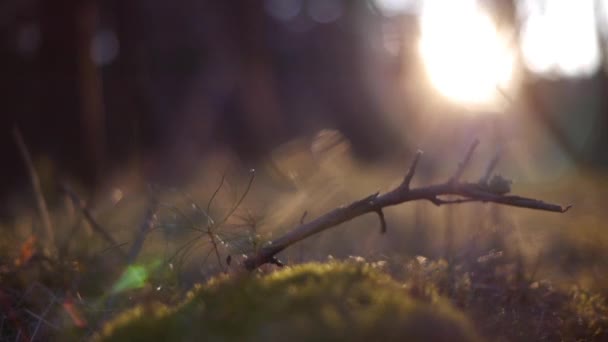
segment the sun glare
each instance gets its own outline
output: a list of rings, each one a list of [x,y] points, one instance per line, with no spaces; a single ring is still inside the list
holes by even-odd
[[[589,75],[597,71],[601,62],[600,49],[598,44],[597,26],[594,1],[590,0],[568,1],[549,1],[543,2],[527,0],[521,0],[520,11],[523,18],[521,47],[524,61],[531,70],[540,74],[552,74],[571,77]]]
[[[420,50],[430,81],[439,92],[451,100],[469,104],[488,104],[494,102],[500,95],[498,87],[503,88],[507,87],[512,77],[514,58],[491,19],[481,11],[474,0],[453,0],[451,1],[426,1],[420,19],[421,29]]]

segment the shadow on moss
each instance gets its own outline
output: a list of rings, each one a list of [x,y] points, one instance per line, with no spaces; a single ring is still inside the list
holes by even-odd
[[[306,341],[313,340],[336,340],[359,341],[382,340],[435,341],[474,341],[478,338],[467,320],[447,303],[439,299],[430,304],[412,299],[402,287],[388,276],[367,264],[330,262],[325,264],[306,264],[285,269],[263,277],[253,276],[237,279],[217,279],[192,291],[182,304],[174,308],[158,305],[141,306],[124,313],[106,325],[98,339],[104,341],[148,341],[247,340],[251,341],[272,340]]]

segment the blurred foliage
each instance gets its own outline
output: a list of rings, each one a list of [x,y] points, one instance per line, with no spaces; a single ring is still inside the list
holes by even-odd
[[[438,295],[447,297],[476,323],[476,327],[487,337],[491,339],[502,338],[510,341],[531,340],[547,340],[576,341],[605,340],[608,336],[608,302],[605,297],[597,293],[590,293],[578,287],[563,288],[547,280],[536,280],[534,274],[523,268],[516,257],[510,257],[500,252],[493,251],[477,259],[449,264],[443,260],[435,261],[420,257],[415,258],[405,264],[404,269],[406,279],[405,284],[414,296],[426,298]]]

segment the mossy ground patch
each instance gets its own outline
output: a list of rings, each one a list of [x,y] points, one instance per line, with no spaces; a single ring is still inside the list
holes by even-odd
[[[104,328],[99,340],[130,341],[170,340],[174,341],[217,340],[288,340],[292,341],[325,340],[369,341],[380,340],[437,341],[443,340],[458,341],[471,341],[477,339],[468,321],[446,302],[440,300],[432,303],[418,301],[409,297],[403,287],[385,274],[367,264],[330,262],[323,264],[306,264],[284,269],[266,276],[250,276],[238,279],[217,279],[192,291],[186,300],[179,306],[172,308],[160,305],[139,306],[122,314]]]

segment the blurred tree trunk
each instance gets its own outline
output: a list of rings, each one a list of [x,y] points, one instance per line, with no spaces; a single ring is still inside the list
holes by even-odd
[[[101,72],[92,59],[92,41],[98,27],[99,15],[99,3],[95,0],[85,0],[76,2],[77,35],[78,67],[78,74],[80,93],[81,138],[82,136],[84,159],[87,164],[88,173],[96,184],[100,182],[105,172],[106,156],[106,138],[105,115]]]
[[[241,78],[238,85],[237,96],[244,119],[251,135],[251,146],[257,146],[255,154],[267,150],[285,138],[288,134],[284,125],[279,100],[277,93],[278,87],[276,79],[276,72],[272,65],[271,53],[269,49],[267,35],[269,31],[267,27],[268,17],[264,11],[264,6],[255,1],[248,1],[240,2],[236,1],[230,4],[231,9],[226,14],[234,13],[236,20],[233,25],[231,38],[236,41],[238,61],[238,67],[241,71]],[[227,17],[226,22],[231,22]]]
[[[40,6],[42,41],[39,60],[39,75],[41,83],[38,94],[40,101],[39,112],[35,115],[39,127],[34,130],[41,133],[38,137],[38,145],[50,146],[50,153],[69,169],[78,170],[88,183],[95,184],[102,173],[105,150],[105,134],[103,101],[100,76],[96,66],[91,59],[91,41],[97,24],[98,6],[95,0],[57,0],[55,1],[43,1]],[[24,127],[26,132],[31,127]]]

